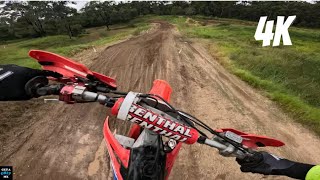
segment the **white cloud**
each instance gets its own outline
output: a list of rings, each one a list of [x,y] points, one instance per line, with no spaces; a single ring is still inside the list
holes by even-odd
[[[76,2],[75,6],[74,4],[70,4],[69,6],[77,9],[78,11],[85,6],[86,3],[90,1],[74,1]]]

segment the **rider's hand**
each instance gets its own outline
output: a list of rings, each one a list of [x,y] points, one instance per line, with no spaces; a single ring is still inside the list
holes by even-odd
[[[15,65],[4,65],[0,66],[0,101],[9,100],[26,100],[32,98],[26,94],[25,88],[25,84],[31,79],[37,76],[43,76],[48,77],[46,76],[57,77],[57,78],[62,76],[61,75],[57,73],[49,71],[39,70],[22,67]]]
[[[238,159],[237,157],[236,161],[242,166],[240,168],[242,172],[249,172],[262,174],[267,175],[283,175],[299,179],[304,179],[307,173],[313,166],[313,165],[299,163],[295,162],[285,159],[280,158],[274,155],[270,154],[266,152],[256,152],[253,157],[248,157],[244,159]]]
[[[277,172],[282,169],[286,169],[294,165],[294,162],[284,159],[282,159],[266,152],[256,152],[253,157],[248,157],[244,159],[236,159],[236,160],[241,166],[240,168],[242,172],[250,172],[263,174],[268,175],[278,175]]]

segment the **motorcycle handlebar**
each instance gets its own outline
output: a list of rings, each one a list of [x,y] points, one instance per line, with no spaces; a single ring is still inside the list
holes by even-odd
[[[108,107],[112,107],[114,105],[115,101],[112,97],[109,97],[105,95],[96,93],[97,92],[93,92],[86,90],[86,87],[79,85],[80,86],[69,85],[65,85],[60,91],[59,96],[59,100],[67,103],[82,102],[98,102]]]
[[[36,86],[28,86],[27,89],[31,89],[28,91],[32,92],[32,94],[30,93],[32,97],[37,97],[49,95],[59,95],[59,101],[62,101],[67,103],[82,102],[100,102],[98,103],[108,106],[106,107],[111,107],[114,105],[115,101],[114,99],[104,95],[89,91],[86,90],[86,87],[82,86],[78,86],[61,84],[52,84],[54,85]]]
[[[107,106],[108,107],[112,107],[114,105],[115,101],[111,98],[107,96],[93,92],[88,91],[84,91],[81,93],[76,93],[76,92],[72,94],[73,99],[77,100],[77,101],[94,102],[99,102],[99,103]]]
[[[138,111],[150,112],[154,116],[159,116],[159,119],[164,123],[157,123],[160,121],[148,122],[151,121],[143,116],[139,117],[139,113],[134,112],[127,112],[131,117],[135,117],[135,119],[128,119],[126,118],[122,120],[127,120],[141,125],[141,121],[149,124],[145,127],[149,127],[153,126],[157,127],[157,131],[153,130],[158,133],[165,136],[174,137],[183,142],[190,144],[197,142],[208,145],[209,146],[218,149],[220,154],[224,156],[234,156],[240,159],[243,159],[249,155],[237,149],[231,144],[219,142],[218,140],[213,139],[209,139],[201,136],[192,128],[186,129],[190,135],[190,137],[184,135],[187,133],[185,132],[179,135],[178,130],[182,131],[182,129],[186,127],[161,116],[143,107],[133,103],[131,109],[141,109]],[[53,85],[49,85],[37,88],[35,92],[37,96],[54,95],[59,95],[59,100],[69,103],[78,102],[98,102],[108,107],[113,107],[116,102],[113,98],[104,95],[89,91],[88,92],[84,86],[79,86],[59,84],[55,84]],[[172,131],[167,127],[172,126],[173,128],[173,123],[176,131]],[[180,139],[177,137],[181,137]]]
[[[245,153],[237,149],[232,145],[231,144],[227,145],[219,142],[220,141],[213,140],[206,138],[205,140],[204,138],[203,144],[205,144],[211,147],[213,147],[219,150],[219,153],[224,156],[227,156],[236,157],[240,159],[244,159],[246,157],[251,155],[251,153]]]

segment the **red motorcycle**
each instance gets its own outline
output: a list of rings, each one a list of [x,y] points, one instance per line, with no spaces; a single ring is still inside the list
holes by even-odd
[[[78,103],[98,102],[103,105],[110,108],[113,115],[122,120],[132,122],[133,124],[128,135],[126,136],[111,133],[109,126],[109,121],[107,116],[104,125],[103,130],[106,143],[111,162],[114,178],[118,180],[126,179],[135,180],[146,179],[159,180],[168,179],[175,160],[183,143],[190,144],[198,143],[207,145],[218,149],[220,155],[242,158],[252,155],[258,147],[270,146],[277,147],[285,145],[281,141],[264,136],[245,133],[234,129],[229,128],[214,130],[209,127],[198,119],[187,113],[173,107],[169,103],[172,90],[170,86],[166,81],[160,80],[155,80],[153,86],[148,94],[132,92],[121,92],[116,90],[117,88],[115,80],[109,77],[90,70],[83,65],[61,56],[48,52],[36,50],[30,50],[29,55],[37,60],[41,65],[44,70],[53,71],[61,75],[58,77],[49,77],[50,80],[55,81],[60,83],[48,85],[48,79],[44,77],[36,77],[29,81],[25,87],[28,94],[34,97],[49,95],[59,95],[59,100],[69,104]]]

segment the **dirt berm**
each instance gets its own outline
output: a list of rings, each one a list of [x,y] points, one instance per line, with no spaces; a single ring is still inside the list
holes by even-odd
[[[240,80],[229,73],[214,60],[200,43],[184,39],[171,24],[160,22],[156,28],[142,35],[114,45],[104,49],[97,53],[87,51],[84,57],[88,57],[85,62],[91,69],[116,78],[120,90],[129,91],[148,92],[154,79],[163,79],[169,82],[173,89],[171,101],[173,105],[194,115],[205,122],[213,128],[221,128],[225,127],[234,128],[247,132],[270,136],[284,141],[286,146],[279,148],[267,148],[263,149],[290,159],[311,163],[320,163],[320,140],[313,133],[296,123],[279,110],[277,106]],[[0,138],[1,142],[0,157],[0,165],[14,165],[15,179],[33,180],[38,179],[111,179],[109,160],[103,139],[102,127],[106,116],[110,112],[98,104],[77,104],[73,105],[59,104],[42,104],[42,99],[36,99],[26,102],[0,102],[1,119],[0,124]],[[216,150],[200,145],[184,145],[174,166],[170,179],[204,179],[260,179],[265,177],[261,175],[245,174],[240,172],[239,167],[234,158],[227,158],[219,156]],[[124,132],[128,130],[129,124],[113,120],[113,128],[117,128]],[[266,179],[286,179],[270,176]]]

